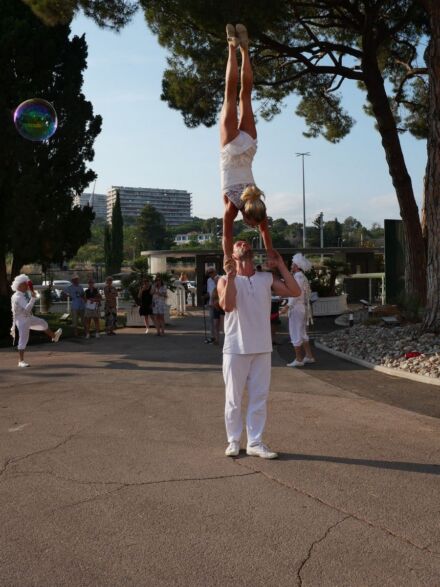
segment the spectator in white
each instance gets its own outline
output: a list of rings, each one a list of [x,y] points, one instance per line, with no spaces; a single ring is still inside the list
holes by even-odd
[[[299,287],[278,252],[273,251],[271,265],[278,268],[282,278],[275,277],[269,272],[255,272],[252,249],[248,242],[239,241],[234,244],[233,253],[235,268],[229,263],[227,275],[219,279],[217,284],[220,300],[220,304],[225,311],[225,338],[223,350],[223,373],[226,393],[225,418],[228,446],[225,452],[226,456],[238,456],[240,448],[240,441],[243,425],[241,411],[241,406],[244,387],[248,389],[248,405],[246,421],[247,433],[247,454],[268,459],[277,458],[278,455],[263,444],[262,439],[266,418],[266,404],[270,386],[272,341],[270,324],[271,290],[277,295],[284,297],[293,297],[300,294]]]
[[[30,330],[43,331],[54,342],[58,342],[63,330],[60,328],[55,332],[49,329],[48,323],[43,319],[33,316],[32,310],[36,300],[36,294],[33,290],[32,283],[27,275],[23,274],[16,276],[10,288],[14,291],[11,300],[11,305],[13,321],[11,329],[11,335],[15,343],[15,328],[17,327],[19,335],[18,347],[19,355],[18,367],[30,367],[24,360],[24,354],[29,338]]]
[[[217,272],[215,268],[210,268],[207,272],[209,276],[207,282],[207,287],[208,301],[210,322],[211,336],[208,342],[213,343],[216,339],[216,332],[214,310],[214,306],[213,293],[217,286],[217,281],[218,277]]]
[[[93,279],[89,279],[88,283],[88,287],[85,291],[86,304],[85,309],[85,329],[86,333],[85,338],[90,339],[90,325],[92,318],[95,325],[95,337],[100,338],[100,326],[99,322],[102,297],[99,291],[96,287]]]
[[[304,273],[310,270],[312,265],[300,252],[292,257],[292,264],[291,269],[294,277],[300,288],[301,292],[299,297],[289,298],[288,303],[289,329],[290,338],[295,351],[295,359],[286,365],[290,367],[302,367],[306,363],[315,363],[306,330],[309,320],[311,320],[310,295],[310,288],[308,280]]]
[[[72,325],[74,329],[74,336],[78,336],[78,319],[80,319],[82,328],[84,328],[85,297],[85,296],[83,287],[79,284],[79,274],[74,274],[71,278],[71,285],[67,287],[64,291],[71,298],[71,303]]]

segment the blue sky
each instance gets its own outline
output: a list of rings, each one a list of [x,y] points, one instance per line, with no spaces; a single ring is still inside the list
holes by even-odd
[[[219,179],[219,141],[217,127],[188,129],[178,111],[172,110],[160,100],[162,76],[166,65],[167,51],[161,48],[144,21],[143,14],[139,12],[131,24],[119,33],[100,29],[90,20],[80,15],[72,24],[72,33],[80,35],[85,33],[89,49],[88,68],[85,73],[84,94],[93,104],[95,112],[103,115],[103,129],[95,144],[95,159],[91,166],[98,174],[96,193],[105,193],[111,185],[184,189],[192,193],[193,215],[204,218],[223,215]],[[367,227],[386,218],[400,218],[396,198],[388,172],[379,134],[374,130],[374,120],[362,113],[363,95],[351,82],[345,82],[341,89],[345,107],[357,122],[349,136],[335,146],[322,139],[306,139],[301,133],[306,129],[303,120],[295,115],[295,96],[288,100],[282,113],[271,122],[259,121],[258,126],[258,149],[253,169],[256,182],[266,194],[269,213],[272,217],[302,222],[302,186],[301,161],[294,153],[308,151],[312,155],[305,160],[306,190],[306,215],[308,224],[323,210],[325,220],[355,216]],[[426,143],[404,134],[402,142],[417,201],[420,207],[423,178],[426,161]]]

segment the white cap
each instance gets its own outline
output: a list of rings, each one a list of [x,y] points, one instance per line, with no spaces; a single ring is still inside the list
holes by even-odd
[[[30,280],[29,277],[25,274],[21,274],[17,276],[16,276],[11,286],[12,291],[17,291],[18,287],[19,286],[24,283],[26,283]]]
[[[292,258],[292,263],[293,263],[298,266],[301,270],[305,271],[309,271],[312,267],[312,266],[309,260],[307,260],[305,256],[301,253],[296,253]]]

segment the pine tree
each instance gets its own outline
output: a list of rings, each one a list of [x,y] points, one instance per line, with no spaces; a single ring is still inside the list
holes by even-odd
[[[106,222],[104,230],[104,247],[105,269],[106,275],[110,275],[113,271],[112,264],[112,246],[111,233],[111,229],[110,225]]]
[[[123,259],[123,221],[119,193],[118,193],[113,207],[112,214],[111,239],[111,263],[112,273],[118,273],[120,272]]]

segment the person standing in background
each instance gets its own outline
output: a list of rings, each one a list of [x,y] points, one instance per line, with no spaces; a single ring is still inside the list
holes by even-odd
[[[152,289],[152,296],[153,300],[152,304],[153,308],[153,315],[155,322],[157,332],[156,333],[157,336],[165,335],[164,334],[165,315],[167,294],[167,288],[164,283],[160,276],[156,276]]]
[[[95,325],[95,337],[100,338],[100,326],[99,322],[100,314],[100,308],[102,299],[101,295],[96,287],[93,279],[89,279],[88,283],[88,287],[85,291],[86,304],[85,311],[85,321],[86,339],[90,339],[90,325],[92,318]]]
[[[74,329],[74,336],[78,337],[78,320],[81,320],[81,327],[85,329],[85,322],[84,318],[85,308],[85,295],[83,287],[79,283],[79,274],[74,274],[71,278],[71,285],[67,287],[64,291],[71,299],[71,303],[72,325]]]
[[[215,323],[214,322],[214,308],[212,296],[213,293],[216,288],[217,282],[218,277],[216,269],[213,267],[208,269],[207,291],[210,321],[211,337],[208,342],[213,343],[216,339]]]
[[[291,271],[301,291],[300,296],[288,299],[289,333],[295,353],[295,359],[286,365],[290,367],[302,367],[306,363],[315,363],[307,333],[307,324],[311,316],[310,303],[310,288],[308,280],[303,271],[309,271],[312,266],[310,262],[301,253],[297,253],[292,259]]]
[[[105,323],[106,331],[107,335],[115,335],[116,324],[117,320],[117,300],[118,294],[117,290],[113,285],[113,280],[110,276],[106,278],[106,284],[104,288],[104,295],[105,301],[104,305],[105,319]]]
[[[153,321],[153,326],[155,325],[154,320],[152,304],[152,287],[150,279],[144,278],[138,294],[138,300],[140,305],[139,310],[139,314],[144,317],[145,327],[145,334],[148,334],[149,330],[149,320]]]

